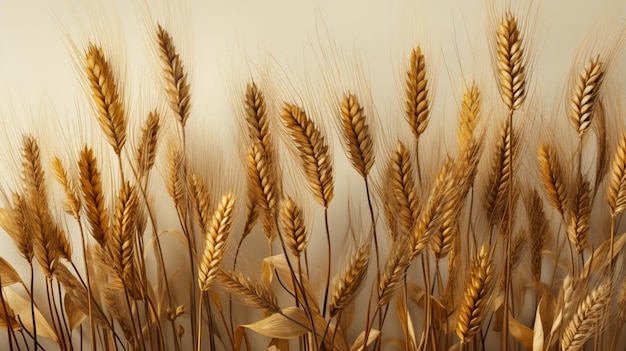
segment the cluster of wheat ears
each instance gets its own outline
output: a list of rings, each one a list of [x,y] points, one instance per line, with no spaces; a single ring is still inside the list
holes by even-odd
[[[0,323],[7,331],[9,350],[36,350],[53,344],[64,350],[89,348],[111,350],[258,349],[347,350],[383,349],[456,350],[489,348],[543,350],[616,349],[623,340],[622,327],[626,318],[626,290],[622,253],[626,239],[617,229],[626,204],[626,133],[612,141],[607,130],[602,84],[607,64],[596,54],[578,68],[568,98],[567,115],[579,139],[572,154],[564,153],[557,140],[525,146],[517,119],[527,100],[528,75],[524,40],[516,17],[506,11],[493,34],[500,99],[492,102],[506,108],[495,142],[488,144],[481,128],[481,87],[469,83],[458,111],[457,152],[438,165],[435,179],[428,184],[419,165],[420,137],[426,132],[430,117],[432,93],[427,72],[429,65],[419,45],[412,49],[405,76],[405,118],[415,139],[409,143],[400,141],[386,154],[376,156],[367,110],[354,92],[346,91],[337,100],[335,123],[349,162],[362,178],[369,210],[360,231],[345,239],[351,247],[347,260],[331,257],[331,235],[341,235],[328,224],[334,189],[333,153],[319,120],[307,114],[307,107],[287,101],[267,101],[261,86],[250,80],[241,96],[247,186],[212,195],[208,175],[195,173],[184,136],[193,98],[188,73],[169,32],[159,24],[153,28],[169,110],[151,112],[129,144],[127,103],[106,54],[96,43],[87,43],[82,52],[82,69],[93,100],[95,116],[119,164],[114,198],[103,187],[102,158],[87,144],[69,165],[56,156],[46,165],[36,138],[24,134],[21,147],[21,187],[11,190],[0,213],[0,223],[30,267],[30,279],[23,279],[8,261],[0,258],[1,300]],[[149,185],[162,135],[163,117],[175,116],[179,143],[168,144],[165,183],[179,220],[178,237],[187,245],[183,266],[192,279],[183,293],[172,285],[176,273],[165,264],[163,238],[173,232],[157,227]],[[278,141],[285,141],[314,202],[323,208],[325,232],[311,231],[302,205],[307,199],[285,193],[284,176],[295,176],[281,165]],[[269,244],[261,277],[237,270],[237,258],[245,252],[245,239],[264,232]],[[314,261],[324,273],[313,277],[307,246],[312,236],[326,237],[327,255]],[[521,147],[534,149],[532,166],[541,176],[537,182],[519,177]],[[596,146],[595,171],[586,171],[582,164],[584,150]],[[64,220],[54,211],[52,201],[62,188]],[[591,225],[592,210],[605,214],[602,223]],[[261,312],[236,315],[234,304]],[[70,237],[80,238],[79,254],[73,253]],[[34,282],[35,265],[40,268],[46,281]],[[356,298],[366,318],[354,319]],[[47,299],[36,301],[34,288],[44,290]],[[235,220],[237,209],[246,214],[240,227]],[[474,181],[483,172],[487,180],[484,187]],[[76,220],[71,234],[66,220]]]

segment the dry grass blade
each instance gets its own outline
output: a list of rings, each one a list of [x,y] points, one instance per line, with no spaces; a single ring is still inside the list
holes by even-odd
[[[251,146],[248,152],[248,175],[250,182],[251,190],[256,196],[256,203],[260,205],[270,214],[274,214],[277,198],[275,188],[274,173],[270,168],[266,154],[263,151],[262,145],[258,142],[254,142]]]
[[[599,91],[604,75],[604,71],[599,56],[588,61],[584,68],[584,70],[579,76],[573,89],[570,101],[570,119],[576,131],[581,137],[590,127],[596,106]]]
[[[159,51],[159,56],[161,61],[165,83],[165,88],[170,106],[176,115],[178,122],[184,127],[190,114],[191,100],[190,87],[187,81],[187,74],[178,53],[176,51],[172,38],[166,30],[159,24],[156,32]]]
[[[526,210],[529,220],[531,263],[531,274],[534,282],[539,282],[541,278],[541,274],[543,254],[550,237],[550,228],[548,220],[544,211],[543,201],[536,189],[533,189],[531,195],[527,197],[525,202],[526,206]]]
[[[590,230],[591,202],[591,196],[590,185],[583,175],[579,175],[577,190],[574,201],[571,208],[569,218],[567,229],[567,233],[570,240],[576,247],[578,254],[581,254],[587,246],[589,230]]]
[[[456,332],[462,344],[471,340],[480,329],[485,316],[489,309],[489,304],[493,288],[492,284],[494,269],[493,262],[490,251],[489,245],[483,244],[472,262],[466,287],[463,300],[457,315]]]
[[[97,107],[97,119],[110,145],[113,147],[116,154],[120,155],[126,140],[126,118],[123,104],[120,97],[120,92],[115,79],[112,69],[101,48],[91,43],[87,47],[85,55],[85,68],[89,82],[93,99]]]
[[[287,197],[287,199],[282,202],[280,212],[280,217],[283,227],[283,231],[286,241],[287,246],[294,256],[299,257],[306,248],[308,244],[308,235],[304,220],[304,216],[301,209],[296,204],[291,197]]]
[[[473,136],[474,131],[480,119],[481,109],[481,99],[479,90],[475,83],[471,83],[473,84],[465,91],[461,107],[459,125],[459,129],[457,133],[457,141],[460,148],[462,148]]]
[[[112,231],[108,241],[108,248],[114,268],[122,280],[129,282],[132,278],[134,254],[135,236],[138,202],[137,195],[129,183],[125,183],[119,190]]]
[[[101,177],[97,165],[97,161],[92,149],[86,146],[80,153],[79,165],[81,189],[83,196],[88,221],[92,230],[92,235],[98,244],[105,248],[106,242],[106,238],[108,233],[109,221],[102,189]]]
[[[201,291],[207,291],[217,277],[226,247],[228,236],[230,232],[234,214],[234,196],[229,193],[223,196],[212,218],[211,225],[207,234],[204,252],[199,267],[199,283]]]
[[[541,176],[543,187],[546,193],[549,203],[564,217],[569,205],[566,190],[565,177],[556,151],[552,146],[545,144],[541,144],[538,151],[538,157]]]
[[[286,102],[281,112],[281,118],[285,127],[297,148],[298,153],[313,196],[317,202],[326,209],[333,197],[334,190],[332,161],[329,149],[324,137],[314,123],[307,116],[304,110],[300,107]]]
[[[606,310],[607,305],[610,301],[611,287],[610,280],[603,283],[586,295],[572,315],[571,319],[567,324],[564,332],[560,340],[561,350],[566,351],[582,350],[586,341],[597,331],[602,328],[602,320]]]
[[[330,297],[329,308],[330,316],[334,317],[337,313],[341,311],[355,298],[358,291],[366,276],[370,255],[370,244],[366,242],[353,254],[348,265],[344,269],[341,273],[334,278],[333,287]]]
[[[515,147],[515,138],[512,134],[511,126],[508,119],[506,123],[502,128],[498,137],[492,165],[487,185],[487,189],[485,204],[489,220],[491,225],[498,225],[501,215],[505,212],[505,207],[507,203],[512,176],[511,162],[514,155]]]
[[[138,170],[137,170],[140,178],[147,174],[154,165],[156,158],[156,153],[160,127],[160,115],[155,111],[151,111],[143,126],[138,148],[137,149],[135,159]]]
[[[626,209],[626,132],[623,132],[613,159],[611,174],[607,189],[607,200],[611,213],[613,217],[617,216]]]
[[[199,227],[202,229],[202,233],[206,233],[209,231],[211,218],[210,214],[209,195],[205,182],[196,174],[192,174],[189,178],[188,183],[189,191],[189,195],[191,199],[194,216]]]
[[[57,157],[55,157],[52,163],[53,171],[57,180],[62,187],[66,195],[64,201],[63,199],[63,204],[65,212],[73,216],[76,220],[80,220],[80,214],[81,204],[78,193],[78,190],[75,186],[73,181],[69,177],[63,165],[61,160]]]
[[[270,313],[277,313],[281,311],[276,295],[265,285],[257,281],[245,276],[241,273],[237,271],[220,271],[219,276],[221,286],[229,292],[238,295],[243,299],[245,303],[252,307],[262,309]]]
[[[398,206],[399,216],[399,220],[403,230],[408,231],[413,225],[418,215],[419,208],[413,175],[413,171],[411,161],[411,156],[408,150],[400,140],[398,142],[390,161],[390,173],[391,177],[390,181],[394,196]]]
[[[412,50],[409,65],[406,76],[406,101],[405,110],[406,116],[416,140],[419,140],[421,135],[427,127],[430,115],[430,109],[427,84],[425,59],[420,47],[418,46]]]
[[[353,93],[348,92],[344,95],[340,105],[341,111],[341,120],[343,136],[348,153],[348,157],[353,167],[358,171],[361,176],[366,177],[369,173],[374,161],[373,144],[368,125],[366,122],[366,117],[362,107],[357,98]]]
[[[524,53],[522,46],[522,40],[517,21],[511,13],[507,12],[503,17],[499,25],[497,32],[497,61],[501,95],[502,99],[510,111],[518,110],[525,97],[525,68],[523,63]]]

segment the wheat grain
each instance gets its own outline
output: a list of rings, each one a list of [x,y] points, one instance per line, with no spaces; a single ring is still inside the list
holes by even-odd
[[[230,233],[234,213],[234,198],[232,194],[228,193],[222,197],[222,198],[212,218],[210,227],[206,237],[205,249],[198,267],[199,271],[199,283],[201,291],[207,291],[210,287],[217,277],[226,247],[228,237]]]
[[[191,101],[190,86],[187,80],[187,74],[174,45],[172,37],[159,23],[156,33],[159,51],[159,57],[161,61],[165,83],[165,90],[171,108],[176,115],[178,122],[184,127],[190,114]]]
[[[298,154],[313,196],[317,202],[326,209],[333,197],[334,190],[332,161],[329,149],[324,137],[314,123],[307,116],[304,110],[300,107],[289,103],[285,103],[281,112],[281,118],[297,149]]]
[[[412,50],[409,65],[406,75],[406,86],[405,91],[406,97],[405,110],[406,116],[416,140],[419,140],[421,135],[425,130],[428,124],[430,116],[430,104],[428,95],[429,93],[427,85],[425,59],[420,47],[418,46]]]
[[[585,66],[583,71],[577,78],[570,100],[570,111],[569,109],[570,120],[579,136],[582,137],[589,128],[591,124],[598,98],[600,88],[604,75],[604,71],[598,55],[598,57],[589,60]]]
[[[367,177],[374,162],[373,144],[366,118],[363,108],[357,98],[353,93],[349,92],[343,96],[340,104],[342,129],[344,142],[347,147],[348,157],[352,165],[359,173],[362,177]]]
[[[492,280],[494,271],[493,262],[491,257],[489,245],[483,244],[472,262],[466,287],[463,300],[457,316],[456,333],[462,343],[468,343],[480,329],[486,313],[489,309],[489,302],[492,291]]]
[[[499,25],[496,42],[497,50],[497,61],[499,80],[502,99],[510,111],[518,110],[524,100],[526,93],[526,82],[524,61],[524,51],[522,45],[522,40],[517,21],[511,13],[507,12],[503,17]]]
[[[116,154],[119,156],[126,140],[126,118],[123,103],[120,97],[120,91],[111,67],[102,50],[100,47],[90,43],[85,53],[85,68],[90,86],[91,90],[91,94],[97,108],[97,119],[109,143],[113,148]]]
[[[333,317],[348,306],[354,299],[358,290],[365,279],[367,271],[370,255],[370,244],[366,242],[353,254],[348,265],[344,268],[342,272],[334,278],[333,287],[329,304],[329,308],[330,316]]]

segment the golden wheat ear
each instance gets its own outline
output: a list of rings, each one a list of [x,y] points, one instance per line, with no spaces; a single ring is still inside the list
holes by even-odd
[[[191,102],[191,98],[190,87],[185,69],[173,42],[173,40],[169,33],[159,24],[157,26],[156,35],[159,51],[159,57],[161,62],[165,84],[165,90],[171,108],[176,115],[178,122],[184,127],[190,114]]]
[[[543,187],[548,199],[549,204],[554,208],[564,217],[567,212],[569,204],[567,195],[565,177],[556,151],[552,146],[545,144],[541,144],[538,151],[538,157],[539,165]]]
[[[459,122],[459,128],[457,134],[457,142],[460,149],[473,137],[474,131],[480,119],[481,113],[481,98],[479,90],[476,84],[474,83],[464,92],[461,108]]]
[[[578,77],[570,99],[570,112],[569,110],[570,119],[577,133],[582,137],[591,125],[592,120],[597,103],[600,87],[605,74],[599,56],[588,61],[583,70]]]
[[[304,215],[301,209],[290,196],[282,201],[279,216],[282,223],[284,236],[286,239],[287,246],[294,256],[299,257],[305,251],[308,244],[309,235],[305,224]]]
[[[140,179],[146,175],[151,170],[155,163],[159,136],[159,132],[161,127],[160,116],[156,111],[151,111],[143,124],[138,146],[135,155],[135,159],[138,175]]]
[[[398,208],[400,223],[404,232],[408,232],[413,225],[418,216],[419,207],[413,174],[413,170],[411,162],[411,156],[408,150],[401,141],[398,140],[396,148],[393,153],[389,163],[390,175],[391,177],[390,182],[394,197]]]
[[[81,189],[84,201],[87,218],[91,228],[92,235],[96,241],[100,246],[105,247],[109,229],[109,220],[102,188],[101,176],[97,164],[97,160],[91,148],[86,147],[80,152],[79,165]]]
[[[342,130],[344,142],[347,147],[348,157],[352,165],[362,177],[367,177],[374,162],[373,144],[365,114],[363,108],[355,94],[349,92],[343,95],[340,105]]]
[[[246,304],[252,307],[264,310],[270,313],[277,313],[281,311],[277,297],[268,287],[261,283],[248,277],[237,271],[221,271],[218,276],[220,281],[220,285],[229,292],[240,296]]]
[[[103,131],[108,142],[113,148],[116,154],[119,156],[126,140],[126,119],[124,107],[118,85],[109,62],[100,47],[90,43],[85,53],[85,69],[91,90],[92,96],[97,108],[97,119]]]
[[[503,17],[499,25],[496,42],[497,50],[498,73],[502,100],[511,111],[517,110],[521,105],[524,100],[526,93],[526,82],[524,61],[524,53],[522,45],[522,39],[516,18],[508,11]]]
[[[612,168],[609,183],[607,189],[607,200],[612,217],[615,217],[622,213],[626,208],[626,131],[623,132],[613,159]]]
[[[369,242],[366,242],[353,254],[348,265],[344,268],[342,272],[334,278],[333,287],[329,304],[330,317],[334,317],[348,305],[355,297],[366,276],[370,255],[370,247]]]
[[[427,86],[425,57],[420,47],[418,46],[412,50],[408,69],[406,75],[406,87],[405,91],[406,97],[405,110],[406,116],[416,140],[419,140],[421,135],[427,127],[430,115],[430,104],[428,96],[429,92]]]

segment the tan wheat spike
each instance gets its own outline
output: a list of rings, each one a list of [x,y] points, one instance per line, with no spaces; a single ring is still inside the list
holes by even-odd
[[[85,209],[88,221],[92,230],[92,235],[98,244],[105,247],[106,243],[106,237],[108,234],[109,221],[102,189],[101,177],[97,165],[97,161],[92,149],[86,146],[80,153],[79,165],[81,189],[83,196]]]
[[[71,257],[71,249],[67,240],[59,241],[67,238],[60,234],[60,230],[53,221],[48,206],[48,200],[45,179],[45,175],[42,166],[39,146],[36,141],[32,136],[24,136],[22,148],[22,170],[26,195],[26,207],[28,211],[32,211],[32,215],[28,217],[32,221],[34,253],[46,277],[50,278],[55,270],[58,260],[63,256]]]
[[[331,318],[335,316],[353,301],[366,276],[370,255],[370,244],[367,242],[360,246],[358,250],[351,256],[350,261],[340,274],[333,279],[333,288],[330,297],[329,306],[329,310]]]
[[[616,217],[626,209],[626,131],[621,135],[617,149],[614,156],[612,166],[610,178],[607,189],[607,200],[612,216]]]
[[[486,190],[487,190],[485,203],[488,217],[491,225],[496,225],[504,211],[508,197],[512,174],[511,161],[515,153],[515,146],[514,144],[515,138],[512,134],[511,126],[508,119],[500,131],[496,144],[496,148],[493,159]]]
[[[474,82],[464,93],[461,107],[459,124],[459,128],[457,134],[457,143],[461,149],[472,137],[475,129],[480,119],[481,113],[481,100],[480,93],[476,84]]]
[[[270,163],[273,168],[276,164],[275,155],[272,135],[270,131],[270,124],[267,116],[265,99],[263,93],[253,81],[252,83],[247,85],[246,90],[244,104],[245,102],[246,119],[250,141],[254,143],[258,141],[261,145],[264,152]]]
[[[69,178],[61,160],[57,157],[54,157],[52,164],[53,172],[58,182],[62,187],[65,193],[65,197],[63,201],[64,211],[73,216],[76,220],[80,219],[81,204],[78,193],[78,190],[75,185],[73,179]]]
[[[579,179],[577,184],[575,197],[570,210],[569,219],[567,229],[567,233],[570,240],[576,247],[578,254],[581,254],[587,246],[589,230],[590,229],[591,203],[591,192],[590,185],[583,175],[579,175]]]
[[[119,190],[112,230],[109,238],[107,247],[109,252],[114,269],[123,281],[129,281],[132,277],[135,246],[135,223],[137,215],[138,200],[137,195],[129,183],[125,183]]]
[[[181,210],[185,205],[185,198],[186,194],[185,190],[186,186],[186,172],[185,156],[180,149],[174,147],[169,150],[168,157],[168,172],[166,185],[168,192],[174,203],[177,209]]]
[[[471,340],[480,329],[486,314],[489,310],[489,304],[492,292],[492,281],[494,270],[493,261],[488,244],[483,244],[472,262],[466,287],[463,300],[457,314],[456,333],[462,343],[466,343]]]
[[[618,304],[619,308],[618,318],[622,321],[626,321],[626,280],[625,278],[619,288],[617,299]]]
[[[496,42],[497,50],[498,72],[502,99],[509,109],[511,111],[517,110],[521,105],[525,97],[525,80],[524,51],[522,45],[522,38],[519,30],[517,21],[511,13],[507,12],[503,17],[499,25]]]
[[[406,96],[406,101],[405,110],[406,116],[416,140],[419,140],[421,135],[427,127],[430,115],[430,110],[427,84],[425,59],[420,47],[418,46],[412,50],[409,65],[406,76],[406,86],[405,90]]]
[[[228,193],[222,197],[222,198],[212,218],[210,227],[206,237],[205,249],[199,264],[199,283],[201,291],[207,291],[215,280],[221,264],[226,247],[228,237],[230,232],[234,214],[234,198],[232,194]]]
[[[538,153],[539,166],[544,190],[546,193],[550,205],[556,209],[564,217],[569,205],[566,190],[565,177],[556,151],[552,146],[542,143],[539,148]]]
[[[32,226],[31,212],[24,196],[13,192],[12,199],[12,209],[0,209],[0,227],[6,231],[9,235],[15,241],[19,254],[31,263],[34,255],[34,234]]]
[[[385,265],[383,271],[378,287],[378,306],[381,307],[387,304],[395,294],[399,288],[409,266],[412,258],[412,250],[405,242],[406,238],[397,237],[393,244]]]
[[[419,208],[413,175],[413,171],[411,161],[411,156],[408,150],[399,139],[396,147],[389,163],[391,176],[390,181],[394,196],[398,207],[400,223],[404,231],[408,231],[413,225],[418,215]]]
[[[610,281],[605,281],[586,295],[579,304],[577,308],[572,314],[571,319],[567,324],[560,340],[561,350],[568,351],[582,350],[586,341],[600,329],[602,329],[603,319],[605,316],[607,305],[610,301],[611,287]]]
[[[275,212],[277,199],[277,195],[275,192],[275,184],[274,177],[275,173],[270,168],[266,155],[263,151],[262,145],[258,142],[254,142],[251,146],[248,152],[248,177],[250,181],[251,189],[256,195],[256,202],[272,216]]]
[[[158,140],[160,127],[161,127],[159,114],[155,111],[151,111],[148,116],[143,125],[138,147],[137,146],[135,157],[139,178],[145,176],[155,164]]]
[[[288,249],[291,251],[294,256],[299,257],[306,248],[308,244],[308,233],[304,221],[304,216],[302,210],[297,205],[291,197],[288,197],[281,202],[280,217],[283,228],[283,233],[285,237]]]
[[[550,237],[550,228],[548,220],[544,210],[542,198],[536,189],[533,189],[530,196],[526,197],[525,205],[529,221],[530,244],[531,260],[531,275],[534,282],[539,282],[541,278],[541,274],[543,255],[545,248],[549,241]]]
[[[165,90],[169,101],[170,107],[174,112],[179,123],[184,127],[190,114],[191,101],[190,86],[187,80],[187,74],[178,53],[176,51],[172,38],[166,30],[158,23],[156,33],[159,50],[159,57],[161,61],[165,83]]]
[[[569,111],[570,119],[576,131],[580,137],[589,129],[593,117],[597,102],[600,87],[603,80],[604,72],[599,56],[589,60],[585,66],[582,73],[578,76],[570,100],[570,107]]]
[[[362,107],[355,94],[349,92],[343,96],[340,104],[342,129],[344,142],[347,147],[348,157],[352,165],[359,173],[363,177],[367,176],[374,162],[373,144],[365,114]]]
[[[243,231],[242,237],[244,238],[251,233],[252,230],[258,219],[259,214],[257,205],[256,194],[252,188],[251,180],[248,180],[247,198],[246,205],[246,214],[244,222]]]
[[[211,217],[209,201],[209,193],[206,185],[203,179],[196,174],[190,174],[188,181],[189,195],[191,199],[194,216],[200,228],[202,229],[202,233],[207,233],[210,226]]]
[[[281,118],[285,127],[297,148],[298,153],[313,196],[317,202],[326,209],[333,197],[334,190],[332,161],[330,151],[324,137],[314,123],[307,116],[304,110],[300,107],[289,103],[285,103],[281,112]]]
[[[120,91],[116,82],[112,69],[101,48],[90,42],[85,53],[85,68],[88,80],[90,85],[92,97],[97,107],[97,119],[109,143],[113,148],[116,154],[120,155],[126,140],[126,118],[123,103],[120,97]]]
[[[219,273],[220,285],[229,292],[240,296],[246,304],[252,307],[265,310],[270,313],[277,313],[281,311],[276,295],[266,286],[260,282],[248,277],[237,271],[229,270],[231,271],[220,271]]]

